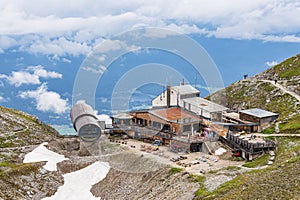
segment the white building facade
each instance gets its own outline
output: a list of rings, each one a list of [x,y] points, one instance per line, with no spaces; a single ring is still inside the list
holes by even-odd
[[[173,87],[168,86],[167,89],[158,96],[152,100],[152,108],[173,107],[179,107],[212,121],[222,121],[222,116],[224,112],[227,112],[228,108],[205,99],[200,97],[200,91],[190,85],[182,85],[178,86],[171,86]]]

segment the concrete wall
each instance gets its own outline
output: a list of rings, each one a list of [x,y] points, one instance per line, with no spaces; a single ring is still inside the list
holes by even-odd
[[[184,103],[185,102],[181,103],[184,105],[182,107],[186,108],[185,109],[198,115],[198,114],[206,118],[210,118],[209,119],[211,118],[211,113],[207,111],[196,106],[186,102]]]
[[[200,95],[198,94],[193,94],[181,95],[176,91],[171,88],[170,89],[170,106],[178,106],[182,107],[184,106],[183,99],[187,98],[196,97]],[[163,92],[158,96],[152,100],[152,107],[166,107],[167,105],[167,90],[166,90]]]

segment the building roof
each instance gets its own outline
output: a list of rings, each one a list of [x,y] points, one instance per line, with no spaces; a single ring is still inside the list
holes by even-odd
[[[228,110],[228,108],[223,106],[210,101],[200,97],[191,97],[193,98],[189,98],[183,99],[184,102],[189,103],[201,109],[205,110],[209,112],[217,112],[224,111]]]
[[[173,107],[171,108],[170,108],[150,110],[149,113],[166,121],[175,122],[180,122],[187,123],[195,121],[199,121],[200,119],[192,114],[188,113],[188,112],[181,109],[177,107]]]
[[[120,119],[132,119],[133,117],[133,116],[127,113],[119,113],[121,114],[117,114],[113,116],[113,118]]]
[[[243,110],[239,112],[242,113],[246,114],[260,118],[262,118],[274,116],[278,116],[279,114],[264,110],[257,108],[251,108],[253,109]]]
[[[170,88],[174,90],[177,92],[181,95],[192,94],[196,94],[201,92],[192,86],[190,85],[181,85],[179,86],[174,86]]]

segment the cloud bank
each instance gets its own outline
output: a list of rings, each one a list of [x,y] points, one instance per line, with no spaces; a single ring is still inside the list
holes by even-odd
[[[175,2],[170,0],[160,1],[133,0],[109,2],[102,0],[96,2],[91,0],[82,1],[74,0],[71,5],[67,2],[62,2],[57,0],[45,1],[30,0],[25,2],[14,0],[0,2],[0,53],[12,48],[36,54],[38,53],[62,56],[69,55],[75,56],[88,54],[99,40],[136,28],[151,26],[171,29],[186,34],[199,34],[209,37],[249,40],[251,39],[274,42],[300,42],[300,11],[300,2],[296,0],[285,1],[281,0],[258,0],[248,1],[230,0],[226,1],[208,0],[197,1],[189,0]]]

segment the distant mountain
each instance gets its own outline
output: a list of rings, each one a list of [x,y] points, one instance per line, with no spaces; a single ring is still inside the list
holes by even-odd
[[[300,115],[300,54],[298,54],[257,75],[234,83],[226,88],[215,93],[207,97],[209,99],[228,107],[233,110],[238,110],[258,107],[264,109],[274,112],[279,113],[281,117],[276,121],[280,123],[279,128],[284,132],[295,132],[300,133],[300,121],[299,123]]]

